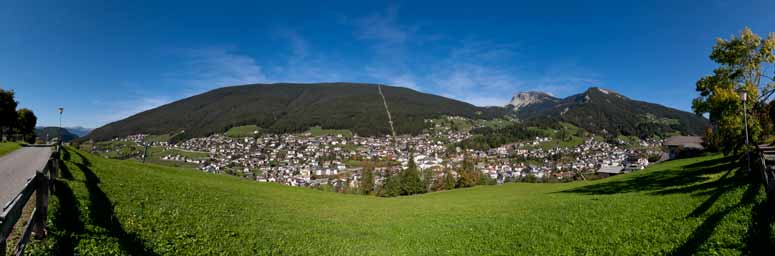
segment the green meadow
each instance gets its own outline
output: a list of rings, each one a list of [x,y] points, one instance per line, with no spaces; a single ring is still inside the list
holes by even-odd
[[[99,255],[111,254],[154,255],[267,255],[570,255],[753,254],[773,252],[773,214],[764,208],[766,199],[761,185],[750,185],[748,173],[737,169],[730,159],[712,156],[664,162],[639,172],[596,181],[553,184],[512,183],[504,185],[484,186],[404,197],[388,198],[333,193],[269,183],[258,183],[224,175],[208,174],[188,169],[101,158],[69,147],[62,155],[66,166],[56,181],[49,211],[49,237],[34,243],[27,251],[32,255],[60,254]]]
[[[1,143],[0,144],[0,156],[4,155],[13,151],[20,148],[21,147],[20,144],[13,142],[3,142]]]
[[[323,129],[319,126],[315,126],[310,128],[307,132],[311,134],[311,136],[333,136],[340,135],[344,137],[352,137],[353,135],[352,131],[345,129]]]
[[[225,134],[226,136],[234,138],[253,137],[255,137],[259,135],[261,130],[258,126],[254,125],[246,125],[244,126],[239,126],[233,127],[226,131]]]

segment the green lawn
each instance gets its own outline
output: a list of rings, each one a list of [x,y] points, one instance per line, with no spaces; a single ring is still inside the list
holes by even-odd
[[[344,137],[352,137],[353,135],[351,131],[350,130],[342,129],[341,130],[335,129],[323,129],[319,126],[314,126],[316,127],[311,127],[307,132],[311,133],[312,137],[313,136],[342,135]]]
[[[0,144],[0,156],[4,155],[13,151],[20,148],[21,147],[20,144],[13,142],[3,142],[1,143]]]
[[[255,125],[247,125],[243,126],[239,126],[230,128],[225,134],[226,136],[234,138],[253,137],[257,137],[255,136],[260,135],[260,128]]]
[[[149,143],[152,142],[169,142],[169,140],[174,136],[170,134],[163,134],[161,135],[149,135],[145,136],[144,141]]]
[[[760,187],[748,185],[746,173],[736,171],[722,158],[714,156],[666,162],[640,172],[597,181],[553,184],[514,183],[500,186],[486,186],[398,198],[386,198],[340,194],[268,183],[258,183],[224,175],[207,174],[191,170],[100,158],[78,151],[69,150],[62,154],[67,167],[56,181],[49,211],[49,239],[33,244],[29,252],[34,255],[57,253],[62,255],[145,254],[176,255],[203,254],[253,255],[268,254],[296,255],[486,255],[499,254],[542,255],[577,255],[732,254],[773,252],[773,214],[764,210],[764,197]]]

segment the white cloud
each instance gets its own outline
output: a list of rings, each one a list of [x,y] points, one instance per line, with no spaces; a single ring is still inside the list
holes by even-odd
[[[172,102],[170,98],[163,96],[150,96],[146,97],[140,96],[134,96],[129,99],[116,101],[105,102],[99,101],[95,102],[95,105],[98,105],[104,112],[95,116],[95,125],[92,127],[97,127],[108,123],[126,118],[144,111],[152,109]]]
[[[372,15],[357,19],[355,23],[357,27],[356,34],[360,39],[376,40],[382,43],[391,44],[402,44],[406,42],[410,36],[408,31],[401,27],[397,22],[398,14],[398,6],[391,6],[386,9],[384,13],[377,13]]]
[[[189,92],[198,93],[207,90],[225,86],[255,83],[265,83],[269,81],[263,71],[262,67],[256,63],[255,59],[250,56],[236,53],[228,48],[218,47],[212,48],[182,50],[183,63],[182,67],[178,70],[168,73],[166,76],[170,82],[186,87]]]

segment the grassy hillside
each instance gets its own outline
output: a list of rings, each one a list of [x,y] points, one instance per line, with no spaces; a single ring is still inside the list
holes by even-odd
[[[62,254],[153,254],[166,255],[211,254],[250,255],[258,254],[373,255],[472,255],[495,254],[552,255],[585,254],[678,254],[707,253],[733,254],[763,252],[774,245],[772,213],[763,211],[764,198],[760,186],[748,186],[746,174],[736,170],[724,159],[714,156],[668,162],[634,174],[619,176],[600,181],[557,184],[528,184],[524,183],[479,187],[398,198],[382,198],[332,193],[265,183],[257,183],[223,175],[212,175],[189,170],[101,158],[70,149],[61,155],[66,161],[66,168],[56,183],[49,214],[51,222],[48,240],[34,244],[30,252],[34,255],[55,252]]]
[[[12,142],[3,142],[1,143],[0,144],[0,156],[4,155],[13,151],[20,148],[21,147],[18,143]]]
[[[155,134],[184,133],[172,139],[182,139],[226,132],[231,127],[246,125],[255,125],[270,133],[302,132],[314,126],[320,126],[325,129],[348,129],[360,135],[389,134],[387,115],[378,88],[373,84],[343,83],[320,83],[318,84],[259,84],[225,87],[187,98],[117,121],[96,129],[83,139],[102,141],[138,133]],[[482,108],[463,102],[399,87],[383,86],[382,89],[398,133],[420,133],[424,127],[424,119],[448,115],[453,115],[489,119],[509,113],[505,108]]]

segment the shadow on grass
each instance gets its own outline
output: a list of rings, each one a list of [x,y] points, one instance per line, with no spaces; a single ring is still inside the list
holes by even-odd
[[[69,151],[64,147],[61,147],[60,153],[61,151],[62,155],[62,160],[67,161],[69,161],[71,159]]]
[[[52,230],[56,233],[53,250],[60,255],[74,255],[74,249],[78,242],[80,235],[85,232],[84,222],[79,218],[81,217],[80,205],[76,199],[72,189],[64,182],[60,180],[54,180],[54,190],[53,194],[58,200],[58,207],[52,217]]]
[[[153,251],[145,246],[143,240],[136,235],[125,232],[119,220],[115,215],[114,206],[99,186],[100,180],[94,172],[89,168],[91,164],[88,159],[78,152],[74,151],[80,157],[80,161],[71,161],[84,175],[85,179],[84,183],[89,194],[89,214],[91,223],[107,230],[107,235],[114,238],[118,241],[121,250],[127,255],[157,255]],[[55,241],[55,252],[64,255],[73,255],[74,248],[78,243],[79,236],[85,232],[83,221],[79,218],[82,214],[78,203],[72,190],[64,181],[56,180],[56,195],[60,200],[59,208],[54,218],[56,227],[61,227],[64,233]],[[72,179],[71,169],[61,173],[67,172]]]
[[[775,210],[773,210],[773,200],[770,196],[767,200],[763,200],[752,207],[752,220],[749,226],[748,233],[746,239],[747,246],[746,253],[750,255],[766,255],[774,250],[775,250],[775,237],[773,237],[773,225],[775,222]]]
[[[656,194],[686,193],[715,188],[717,184],[700,183],[711,179],[705,175],[723,172],[729,172],[740,164],[732,158],[720,158],[711,160],[699,162],[681,167],[681,170],[672,169],[648,172],[641,175],[633,175],[620,180],[598,183],[563,191],[560,193],[574,193],[594,195],[650,191]],[[690,186],[692,184],[698,184]]]
[[[775,247],[775,239],[773,235],[773,225],[775,218],[773,210],[770,206],[772,202],[767,200],[761,200],[764,189],[757,175],[750,175],[741,168],[744,163],[741,158],[734,158],[729,157],[699,162],[674,169],[645,173],[618,180],[589,185],[561,192],[597,195],[648,191],[652,195],[689,194],[696,196],[708,196],[705,200],[695,208],[684,218],[704,218],[701,223],[687,238],[681,245],[669,253],[673,255],[695,255],[701,247],[706,244],[717,228],[731,213],[741,208],[751,208],[751,220],[742,250],[751,255],[769,255]],[[737,203],[729,205],[718,207],[707,215],[720,198],[741,188],[745,190]],[[723,173],[717,180],[709,181],[709,174]]]
[[[66,149],[62,149],[62,161],[57,161],[57,165],[59,165],[59,177],[68,180],[73,180],[73,174],[74,173],[70,172],[70,167],[67,167],[67,164],[64,162],[70,160],[70,154]],[[66,158],[64,157],[67,156]]]
[[[749,185],[738,203],[733,205],[727,206],[722,209],[718,210],[706,218],[704,220],[700,226],[696,228],[683,244],[679,247],[673,250],[670,254],[673,255],[694,255],[700,247],[702,245],[711,237],[716,228],[727,215],[740,207],[745,207],[750,206],[755,203],[755,199],[761,190],[761,186],[757,184],[755,185]],[[705,202],[710,201],[715,202],[716,198],[711,197]],[[704,203],[697,208],[699,208],[706,204]]]

